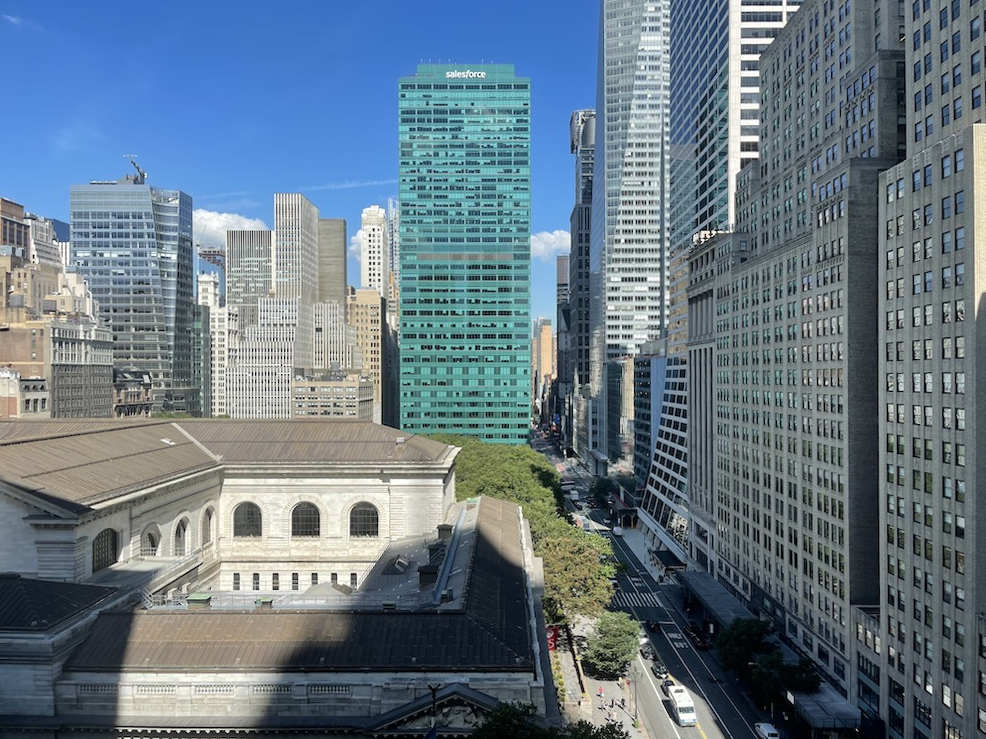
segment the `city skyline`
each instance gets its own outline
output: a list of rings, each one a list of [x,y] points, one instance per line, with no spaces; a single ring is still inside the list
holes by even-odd
[[[359,227],[361,210],[397,196],[397,79],[413,72],[418,61],[509,62],[532,81],[532,315],[554,316],[554,258],[568,239],[570,154],[564,130],[572,110],[594,105],[596,2],[581,0],[576,4],[540,3],[534,6],[517,2],[477,11],[480,23],[436,6],[423,24],[420,10],[387,3],[391,23],[373,50],[358,42],[361,13],[345,8],[310,8],[312,31],[332,24],[336,44],[302,43],[296,35],[272,33],[286,20],[253,15],[227,18],[214,9],[195,7],[196,25],[179,25],[158,9],[146,8],[118,24],[109,13],[89,17],[68,6],[54,10],[16,3],[3,10],[12,20],[0,17],[0,41],[11,55],[12,94],[34,95],[36,84],[52,91],[54,97],[21,122],[9,121],[7,131],[25,144],[11,154],[4,194],[45,216],[68,221],[68,187],[94,179],[115,179],[132,170],[123,154],[136,153],[152,187],[179,187],[191,195],[196,213],[195,238],[205,244],[222,245],[224,229],[272,228],[271,192],[301,192],[316,205],[324,218],[346,218],[350,245]],[[103,54],[97,48],[119,48],[122,40],[149,35],[155,48],[173,38],[192,51],[177,62],[202,113],[188,117],[188,109],[162,110],[156,95],[171,99],[179,94],[159,78],[159,64],[138,54],[123,66],[117,53]],[[257,33],[269,34],[273,44],[262,69],[239,40]],[[370,121],[339,115],[334,101],[342,99],[375,112]],[[284,76],[298,66],[325,71],[321,80],[284,83]],[[579,13],[587,22],[556,29],[553,21],[560,10]],[[359,263],[350,250],[348,282],[359,288]],[[297,111],[286,116],[258,116],[258,105]],[[41,43],[47,48],[45,65],[34,64],[31,50]],[[78,77],[71,59],[86,56],[93,63]],[[413,22],[424,30],[410,39],[395,30]],[[113,116],[109,97],[127,107],[126,117]],[[95,79],[100,90],[97,101],[87,92]],[[226,32],[216,37],[208,29],[221,23]],[[570,48],[585,48],[585,55],[562,54]],[[222,87],[222,104],[208,100]]]

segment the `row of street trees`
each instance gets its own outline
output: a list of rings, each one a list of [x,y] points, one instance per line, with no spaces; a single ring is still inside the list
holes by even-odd
[[[545,580],[544,599],[545,618],[548,623],[563,623],[576,616],[599,617],[595,635],[589,646],[587,659],[597,673],[609,676],[620,674],[636,651],[638,627],[626,614],[605,611],[613,593],[611,579],[615,573],[615,559],[609,540],[576,527],[564,510],[559,474],[545,457],[529,447],[489,443],[470,436],[435,434],[432,438],[462,448],[456,460],[456,495],[459,501],[483,495],[518,503],[530,525],[535,554],[543,559]],[[629,739],[626,731],[617,724],[597,727],[583,720],[561,728],[543,727],[534,719],[532,706],[500,705],[472,735],[477,739],[508,736],[518,739]]]
[[[560,623],[579,614],[594,618],[601,614],[612,597],[610,579],[616,571],[611,545],[604,537],[593,535],[575,526],[563,511],[559,474],[543,455],[526,446],[511,446],[486,442],[473,437],[439,434],[431,437],[462,448],[456,460],[456,491],[458,500],[484,495],[513,502],[521,506],[525,517],[530,523],[535,553],[544,561],[545,583],[544,604],[548,623]]]

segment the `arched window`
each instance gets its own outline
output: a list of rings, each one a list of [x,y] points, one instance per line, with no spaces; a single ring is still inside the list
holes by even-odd
[[[369,503],[359,503],[352,508],[350,515],[350,536],[357,537],[374,537],[378,536],[379,525],[377,508]]]
[[[150,524],[141,535],[140,552],[141,557],[153,557],[157,556],[161,537],[158,527],[154,524]]]
[[[254,503],[246,502],[240,504],[234,511],[234,518],[233,523],[234,529],[233,533],[234,537],[260,537],[262,534],[262,520],[260,508]]]
[[[206,509],[203,515],[202,526],[202,545],[205,546],[212,542],[212,529],[214,514],[212,507]]]
[[[320,535],[320,515],[317,507],[313,503],[304,502],[297,505],[292,511],[292,515],[291,524],[292,528],[291,535],[297,537],[316,537]]]
[[[108,567],[117,562],[117,532],[113,529],[104,529],[93,539],[92,548],[92,569],[93,573]]]
[[[188,525],[188,520],[184,518],[180,520],[175,529],[174,536],[174,545],[173,552],[174,556],[184,556],[186,553],[186,544]]]

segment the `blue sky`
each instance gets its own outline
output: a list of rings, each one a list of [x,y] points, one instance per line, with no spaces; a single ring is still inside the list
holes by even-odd
[[[361,208],[396,195],[397,143],[397,80],[423,61],[514,63],[518,74],[532,78],[533,281],[531,314],[554,317],[554,254],[565,244],[573,195],[573,165],[567,137],[570,111],[594,106],[597,0],[492,0],[486,4],[422,0],[362,2],[105,2],[90,3],[0,0],[0,43],[5,65],[4,157],[0,172],[0,193],[45,216],[68,220],[69,185],[120,176],[130,170],[123,154],[136,153],[152,184],[186,190],[200,210],[198,238],[215,239],[224,225],[242,221],[225,213],[271,223],[274,191],[302,191],[326,217],[346,217],[350,236],[357,232]],[[351,257],[349,269],[353,283],[359,266]]]

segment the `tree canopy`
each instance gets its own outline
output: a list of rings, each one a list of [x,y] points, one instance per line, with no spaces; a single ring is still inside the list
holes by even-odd
[[[573,525],[563,511],[559,475],[545,456],[526,446],[489,443],[474,437],[437,434],[431,438],[462,448],[456,460],[456,493],[459,500],[485,495],[514,502],[521,506],[530,526],[536,556],[543,557],[545,576],[544,605],[548,622],[556,622],[578,614],[593,616],[600,614],[611,599],[612,587],[609,580],[614,573],[612,550],[609,541]]]
[[[588,641],[584,658],[586,663],[594,673],[602,677],[611,678],[621,675],[638,649],[640,630],[639,624],[626,613],[607,611],[599,617],[594,634]]]
[[[475,730],[471,735],[474,739],[499,739],[504,736],[513,739],[629,739],[629,735],[623,727],[617,724],[611,724],[601,727],[596,727],[586,721],[578,721],[562,728],[544,727],[534,722],[534,707],[529,705],[501,703],[490,714],[483,725]]]

